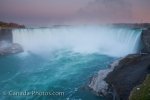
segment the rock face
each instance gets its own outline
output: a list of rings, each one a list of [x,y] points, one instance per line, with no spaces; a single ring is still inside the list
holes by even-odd
[[[136,86],[142,83],[144,80],[147,74],[150,73],[150,57],[149,53],[148,55],[143,55],[138,54],[134,55],[130,55],[126,57],[119,62],[118,66],[116,66],[114,70],[110,73],[108,75],[105,79],[105,80],[110,86],[111,90],[115,91],[117,92],[117,96],[118,96],[116,100],[118,99],[119,100],[128,100],[129,95],[132,89]]]
[[[141,52],[146,52],[150,53],[150,28],[143,30],[142,33],[142,40],[144,47],[143,51]]]
[[[108,75],[105,79],[105,80],[109,85],[111,89],[112,90],[117,92],[117,99],[122,100],[128,100],[130,93],[134,87],[142,83],[144,80],[147,74],[150,73],[150,28],[148,27],[145,28],[145,30],[143,26],[143,29],[141,39],[143,43],[143,48],[142,53],[148,53],[143,55],[142,54],[130,55],[126,57],[119,62],[118,66],[116,66],[114,70],[110,73]],[[149,26],[150,26],[150,25],[146,25]]]
[[[104,80],[99,78],[99,77],[103,76],[99,73],[98,73],[97,77],[93,77],[92,81],[91,81],[89,86],[92,91],[96,92],[97,95],[103,95],[110,100],[128,100],[129,98],[130,92],[131,92],[133,88],[142,83],[145,79],[148,73],[149,75],[150,71],[150,25],[148,24],[147,26],[147,24],[144,26],[138,26],[142,29],[143,29],[141,38],[143,46],[143,50],[138,54],[132,54],[127,56],[120,60],[118,64],[114,66],[114,70],[112,71],[108,70],[110,71]],[[103,82],[105,79],[106,84],[104,89],[102,88],[101,90],[100,85],[105,82]]]
[[[120,61],[119,63],[112,72],[108,74],[108,75],[105,79],[105,81],[109,84],[110,90],[116,91],[117,95],[117,96],[116,100],[128,100],[129,95],[133,88],[142,83],[146,77],[146,75],[150,73],[150,28],[145,28],[144,30],[143,28],[141,39],[143,43],[143,47],[142,54],[129,55]]]

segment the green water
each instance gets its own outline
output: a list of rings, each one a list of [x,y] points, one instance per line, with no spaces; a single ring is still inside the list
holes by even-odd
[[[30,52],[25,52],[20,54],[2,57],[0,57],[0,91],[1,93],[0,100],[104,100],[104,98],[100,97],[98,97],[93,94],[85,88],[90,79],[91,76],[95,74],[101,69],[106,69],[109,64],[113,62],[116,59],[114,58],[103,55],[95,54],[85,54],[83,55],[79,53],[75,53],[63,50],[59,51],[56,51],[43,56],[38,55]],[[47,96],[39,95],[23,95],[25,96],[19,95],[20,96],[12,95],[12,93],[17,92],[26,92],[24,91],[29,92],[35,91],[46,92],[62,92],[65,94],[61,95],[45,95]]]

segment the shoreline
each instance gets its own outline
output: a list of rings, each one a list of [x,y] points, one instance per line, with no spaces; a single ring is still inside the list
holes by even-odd
[[[146,76],[149,74],[149,69],[148,71],[150,63],[149,60],[150,62],[150,55],[132,54],[133,55],[129,55],[122,60],[120,62],[118,66],[116,66],[114,70],[110,73],[109,73],[105,79],[105,80],[109,85],[111,89],[116,91],[118,96],[117,97],[115,100],[128,100],[129,98],[130,93],[134,87],[135,87],[140,84],[144,81]]]
[[[113,71],[115,67],[119,64],[120,60],[124,58],[121,58],[114,61],[114,62],[109,65],[109,68],[101,70],[98,70],[100,71],[96,74],[98,75],[93,76],[88,85],[89,88],[93,90],[91,91],[98,96],[103,96],[107,95],[108,90],[108,86],[109,86],[105,80],[105,79],[109,73]]]
[[[102,73],[105,71],[100,70],[97,75],[97,76],[92,77],[92,79],[88,85],[88,88],[90,88],[90,91],[96,95],[99,96],[103,96],[107,99],[105,100],[129,100],[129,96],[130,96],[134,88],[139,85],[143,83],[145,80],[147,76],[150,72],[149,70],[150,68],[150,54],[132,54],[120,59],[119,59],[113,62],[112,64],[118,62],[118,64],[114,64],[116,65],[109,67],[111,68],[107,69],[104,70],[109,72]],[[144,67],[139,67],[141,66],[135,67],[139,64],[141,65],[146,64]],[[105,77],[101,76],[104,75]],[[90,85],[92,84],[93,86]],[[128,61],[125,61],[126,60]],[[142,62],[139,62],[140,61]],[[140,64],[141,63],[143,64]],[[103,86],[105,87],[102,87]]]
[[[98,77],[102,77],[100,76],[102,75],[98,74],[96,79],[94,76],[92,82],[90,82],[90,84],[94,83],[94,84],[101,85],[101,82],[104,81],[105,81],[107,85],[106,84],[105,90],[98,87],[96,89],[95,87],[91,88],[91,86],[88,87],[91,89],[95,92],[92,92],[99,96],[103,96],[107,98],[105,99],[112,100],[129,100],[129,96],[130,96],[134,88],[139,85],[143,83],[143,82],[146,78],[146,77],[150,72],[150,35],[150,28],[147,28],[142,30],[141,39],[143,46],[143,48],[140,53],[135,54],[131,54],[126,56],[120,60],[119,61],[118,65],[115,65],[113,70],[108,73],[107,74],[105,78],[102,78],[104,79],[100,81],[98,78]],[[98,80],[99,80],[99,83],[96,83]],[[149,26],[146,27],[150,27],[150,24]]]

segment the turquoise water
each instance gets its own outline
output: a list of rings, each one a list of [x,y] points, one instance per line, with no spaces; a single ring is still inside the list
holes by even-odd
[[[0,57],[0,89],[1,93],[6,92],[6,97],[2,94],[1,94],[0,99],[3,100],[104,100],[104,98],[100,97],[98,97],[94,95],[86,89],[84,88],[88,82],[91,76],[97,72],[101,69],[106,69],[108,65],[114,61],[116,59],[111,57],[103,55],[95,54],[89,54],[83,55],[78,53],[74,53],[69,51],[65,51],[61,50],[62,51],[56,51],[45,56],[42,56],[28,52],[26,52],[19,54],[10,56]],[[60,92],[64,92],[64,95],[46,96],[40,96],[36,95],[32,96],[12,96],[9,92],[11,91],[15,91],[19,92],[26,91],[49,91]]]
[[[25,52],[19,54],[8,56],[0,56],[0,100],[105,100],[105,98],[97,96],[90,92],[86,87],[92,76],[100,70],[108,68],[108,65],[118,58],[126,56],[126,55],[138,52],[140,40],[141,31],[132,29],[124,28],[105,27],[95,26],[89,26],[87,27],[84,26],[80,27],[65,27],[53,28],[33,29],[29,29],[13,30],[12,34],[13,36],[13,42],[21,44]],[[50,95],[46,95],[45,93],[54,93]]]

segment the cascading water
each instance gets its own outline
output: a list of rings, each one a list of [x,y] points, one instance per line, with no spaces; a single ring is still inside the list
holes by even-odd
[[[99,27],[97,26],[93,27],[89,26],[91,27],[65,27],[57,28],[37,29],[30,29],[14,30],[13,33],[13,41],[17,43],[19,43],[23,46],[25,50],[35,52],[40,51],[44,54],[44,51],[48,51],[60,49],[68,49],[75,52],[82,53],[96,53],[108,55],[117,57],[124,56],[128,54],[136,53],[138,50],[139,43],[140,39],[141,31],[137,30],[124,28],[103,27]]]
[[[0,89],[0,93],[6,93],[0,97],[1,100],[7,100],[11,98],[13,100],[27,99],[38,100],[99,100],[105,100],[105,98],[96,96],[83,88],[88,82],[90,77],[95,74],[100,70],[107,69],[109,64],[120,57],[124,56],[128,54],[138,52],[141,32],[140,30],[137,30],[125,28],[103,27],[97,26],[84,26],[76,27],[71,26],[67,27],[48,28],[30,29],[19,29],[13,30],[13,42],[18,43],[22,45],[25,51],[24,53],[4,57],[0,57],[0,67],[1,65],[0,74]],[[46,96],[40,95],[16,96],[8,95],[10,91],[17,92],[22,92],[26,91],[30,92],[35,91],[41,91],[41,92],[45,91],[64,92],[64,96],[54,95],[50,95]],[[90,84],[92,86],[97,87],[97,85]]]

